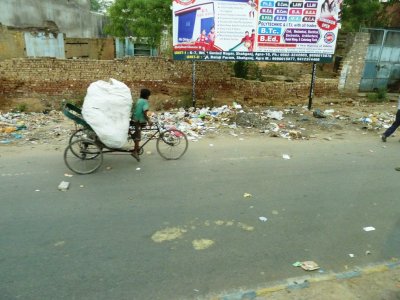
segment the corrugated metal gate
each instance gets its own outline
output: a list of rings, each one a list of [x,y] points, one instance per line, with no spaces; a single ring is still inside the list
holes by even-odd
[[[400,87],[400,30],[376,29],[371,29],[367,28],[361,31],[370,33],[370,43],[367,52],[364,69],[360,84],[359,90],[364,92],[375,91],[382,88],[391,91],[398,92],[398,88]]]
[[[39,32],[35,33],[25,32],[24,35],[26,51],[26,55],[29,57],[48,57],[65,58],[64,37],[62,33],[55,34],[51,33]]]
[[[156,56],[158,55],[156,49],[151,48],[150,46],[146,44],[134,43],[134,39],[126,37],[127,38],[116,38],[115,41],[115,48],[116,58],[121,58],[129,56]]]

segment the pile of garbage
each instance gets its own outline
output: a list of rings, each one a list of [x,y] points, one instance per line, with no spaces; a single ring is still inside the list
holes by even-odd
[[[283,111],[267,109],[268,110],[256,110],[250,109],[246,111],[239,105],[235,103],[233,106],[224,105],[220,107],[191,109],[187,110],[182,108],[175,111],[161,113],[157,116],[159,121],[166,127],[174,127],[186,133],[189,139],[195,141],[204,136],[210,133],[224,133],[228,132],[232,135],[237,135],[236,131],[244,128],[251,129],[256,129],[262,133],[268,133],[272,136],[278,136],[286,138],[302,138],[302,133],[298,130],[294,130],[298,127],[290,121],[283,123],[284,115],[293,113],[293,109],[286,109]]]
[[[70,135],[73,129],[70,122],[66,124],[64,115],[60,112],[54,110],[47,113],[34,113],[14,112],[0,113],[0,144],[24,145],[27,144],[52,144],[58,142],[64,142],[66,138]]]
[[[189,139],[193,140],[197,140],[202,136],[212,133],[224,133],[228,131],[231,134],[235,135],[237,130],[244,128],[253,129],[257,129],[263,133],[269,133],[273,136],[279,136],[288,138],[289,136],[301,138],[301,134],[297,131],[293,132],[297,126],[293,124],[288,125],[282,121],[285,114],[293,113],[293,109],[286,109],[283,111],[272,110],[258,111],[251,109],[246,111],[237,103],[232,106],[225,105],[220,107],[212,108],[202,108],[185,110],[182,108],[176,111],[166,112],[158,115],[158,119],[167,127],[175,127],[186,133]]]
[[[358,110],[354,113],[349,113],[344,110],[330,108],[324,110],[318,109],[308,110],[306,106],[298,106],[287,108],[263,107],[243,108],[240,104],[235,103],[211,108],[202,108],[178,109],[156,113],[157,120],[167,128],[174,127],[186,133],[190,141],[197,141],[206,135],[224,134],[236,136],[244,133],[249,134],[254,133],[288,139],[308,139],[314,132],[321,131],[340,130],[344,128],[351,129],[377,131],[388,128],[394,120],[394,114],[386,112],[366,113]],[[19,113],[11,112],[0,114],[0,144],[24,145],[29,144],[65,144],[71,134],[75,129],[74,123],[60,112],[54,110],[47,113]]]
[[[365,116],[360,117],[361,112],[357,111],[352,115],[345,110],[341,112],[332,108],[322,110],[320,109],[310,110],[305,106],[300,106],[282,109],[270,107],[266,108],[250,108],[244,109],[239,105],[234,102],[232,106],[225,105],[220,107],[210,108],[202,108],[186,110],[182,109],[169,112],[165,112],[159,115],[159,119],[167,126],[174,126],[186,133],[191,140],[195,140],[209,133],[229,133],[236,136],[239,130],[248,129],[254,129],[258,132],[273,137],[278,137],[288,139],[308,139],[311,132],[347,129],[378,131],[388,128],[394,119],[394,114],[386,112],[378,112],[370,113]]]
[[[306,128],[304,128],[305,123],[311,120],[310,116],[311,114],[306,107],[289,108],[281,110],[273,108],[258,108],[244,109],[239,105],[234,102],[233,106],[226,105],[214,108],[202,108],[186,110],[182,108],[175,111],[165,112],[157,116],[166,127],[175,127],[186,133],[189,139],[195,141],[204,136],[210,133],[218,133],[222,134],[227,133],[237,137],[238,133],[244,129],[255,130],[260,133],[273,137],[279,137],[289,139],[308,139],[308,134]],[[321,128],[325,126],[320,124]]]

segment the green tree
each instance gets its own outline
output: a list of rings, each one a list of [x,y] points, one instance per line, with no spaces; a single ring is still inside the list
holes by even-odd
[[[344,0],[342,10],[342,30],[346,32],[351,32],[358,31],[362,27],[383,27],[388,26],[390,20],[387,16],[386,8],[399,2],[399,0],[390,0],[387,2],[381,2],[378,0]]]
[[[106,32],[117,37],[122,37],[131,36],[135,37],[140,41],[146,42],[148,44],[153,47],[159,46],[164,30],[171,30],[171,25],[172,21],[171,0],[117,0],[108,8],[109,23],[106,27]]]
[[[90,0],[90,7],[91,11],[98,12],[105,12],[110,5],[110,1],[104,0]]]
[[[101,6],[98,0],[91,0],[90,3],[90,7],[91,11],[100,11]]]

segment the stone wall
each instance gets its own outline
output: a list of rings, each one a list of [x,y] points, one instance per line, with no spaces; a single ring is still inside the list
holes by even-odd
[[[139,89],[143,87],[148,87],[156,94],[174,96],[190,95],[192,86],[192,63],[185,61],[174,61],[153,57],[136,57],[128,59],[112,60],[76,60],[46,59],[11,59],[0,61],[0,96],[20,98],[27,97],[49,97],[61,99],[78,99],[85,95],[88,85],[97,80],[106,80],[111,77],[126,83],[131,89],[134,96],[137,96]],[[279,101],[302,99],[303,102],[308,97],[310,82],[310,75],[306,75],[300,82],[261,82],[232,78],[232,64],[219,62],[196,62],[196,95],[199,99],[208,97],[223,98],[230,102],[234,100],[257,104],[267,103],[272,100]],[[337,86],[339,82],[335,79],[317,79],[315,89],[315,96],[321,96],[334,97],[338,93]]]
[[[356,94],[359,90],[359,88],[364,69],[366,56],[370,37],[370,33],[357,33],[354,38],[354,41],[342,64],[342,68],[340,77],[339,82],[339,88],[340,92],[347,94]]]

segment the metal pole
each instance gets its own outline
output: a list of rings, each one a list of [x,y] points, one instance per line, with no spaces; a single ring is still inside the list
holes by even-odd
[[[387,30],[384,30],[384,34],[382,40],[379,52],[379,57],[377,62],[376,63],[376,70],[377,72],[374,79],[373,80],[373,87],[372,85],[373,90],[377,89],[379,88],[379,84],[377,84],[377,82],[379,83],[379,78],[381,67],[382,54],[384,49],[385,44],[387,37]],[[386,83],[386,87],[387,89],[387,85]]]
[[[196,83],[196,62],[194,59],[192,62],[192,104],[195,109],[196,105],[196,97],[195,93]]]
[[[314,91],[315,82],[316,70],[316,64],[314,61],[312,68],[312,76],[310,89],[309,96],[308,110],[311,110],[313,97]]]

